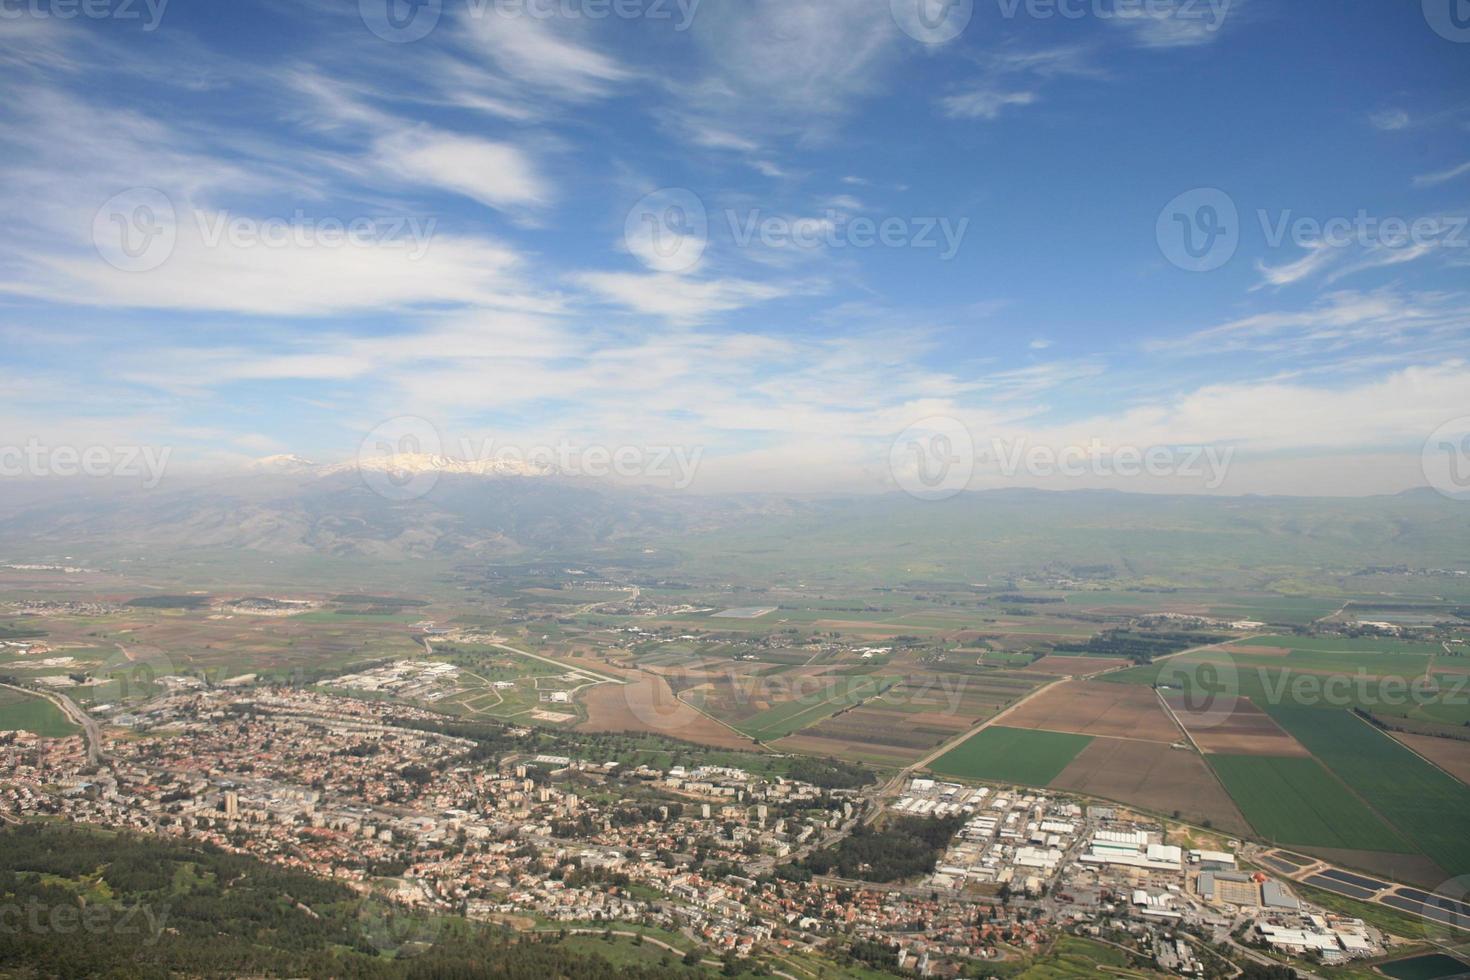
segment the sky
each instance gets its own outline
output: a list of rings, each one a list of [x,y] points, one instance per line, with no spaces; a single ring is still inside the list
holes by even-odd
[[[369,0],[213,3],[150,0],[0,0],[0,200],[10,228],[0,243],[0,443],[46,453],[165,446],[176,466],[223,470],[278,453],[337,463],[384,446],[466,456],[556,448],[625,453],[631,478],[659,484],[671,446],[700,462],[689,489],[948,493],[961,487],[1025,485],[1226,493],[1371,494],[1470,478],[1470,27],[1449,0]]]

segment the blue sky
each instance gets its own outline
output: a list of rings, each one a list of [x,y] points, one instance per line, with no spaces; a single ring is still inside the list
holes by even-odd
[[[890,446],[920,420],[956,420],[981,447],[997,439],[1048,445],[1213,446],[1235,454],[1225,492],[1389,492],[1425,483],[1420,454],[1430,433],[1466,414],[1470,377],[1470,35],[1426,2],[999,0],[682,0],[428,0],[415,22],[403,0],[148,4],[95,0],[94,16],[65,17],[65,0],[12,0],[0,9],[0,139],[10,231],[0,249],[0,330],[6,379],[0,398],[6,442],[171,446],[177,461],[218,468],[277,453],[347,460],[380,422],[405,415],[427,420],[450,455],[469,445],[694,446],[704,453],[697,489],[872,490],[893,486]],[[708,231],[666,255],[646,236]],[[390,1],[411,34],[394,34],[382,17]],[[1123,489],[1203,489],[1135,480]],[[977,468],[975,486],[1011,481]],[[920,30],[915,3],[943,35]]]

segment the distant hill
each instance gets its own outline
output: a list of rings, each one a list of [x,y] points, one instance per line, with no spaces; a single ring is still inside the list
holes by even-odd
[[[1232,581],[1240,570],[1288,576],[1298,571],[1343,575],[1363,566],[1470,568],[1470,504],[1427,491],[1372,498],[1205,497],[1013,490],[972,493],[937,503],[897,494],[872,496],[702,495],[634,488],[601,481],[437,464],[432,488],[420,498],[401,500],[376,492],[355,468],[319,466],[293,457],[225,479],[186,482],[172,478],[155,491],[82,481],[11,484],[0,501],[0,555],[162,553],[177,551],[249,552],[269,556],[325,556],[343,559],[529,559],[538,556],[637,555],[644,549],[661,553],[655,564],[742,579],[869,580],[888,584],[934,578],[965,581],[1046,567],[1062,577],[1169,578],[1204,583]]]

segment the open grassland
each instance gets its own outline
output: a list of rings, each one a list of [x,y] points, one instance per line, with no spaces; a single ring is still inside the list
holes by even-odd
[[[69,722],[59,708],[47,699],[6,688],[0,688],[0,731],[29,731],[44,737],[63,737],[76,733],[77,728]]]
[[[935,772],[946,775],[1044,787],[1057,777],[1093,740],[1087,736],[993,726],[983,730],[938,758],[930,766]]]
[[[1412,848],[1314,759],[1298,757],[1277,758],[1253,755],[1210,755],[1209,760],[1237,804],[1260,836],[1275,842],[1296,845],[1408,853]]]
[[[1463,815],[1470,813],[1470,788],[1446,774],[1348,711],[1316,708],[1266,706],[1271,715],[1346,784],[1452,877],[1470,873],[1470,834],[1466,833]]]
[[[1054,945],[1024,970],[1012,975],[1019,980],[1091,980],[1101,975],[1123,978],[1150,978],[1164,975],[1134,965],[1135,959],[1120,949],[1087,939],[1063,934],[1058,937]]]

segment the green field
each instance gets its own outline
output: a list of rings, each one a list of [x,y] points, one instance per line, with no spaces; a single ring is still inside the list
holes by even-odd
[[[1417,642],[1384,637],[1352,637],[1328,635],[1324,636],[1268,636],[1253,638],[1246,642],[1252,646],[1262,646],[1303,651],[1326,652],[1376,653],[1410,655],[1428,655],[1442,652],[1440,645],[1434,642]]]
[[[10,689],[0,688],[0,731],[29,731],[44,737],[62,737],[75,734],[77,729],[53,703],[39,696],[24,694]]]
[[[983,730],[934,761],[929,767],[935,772],[945,775],[1040,786],[1050,784],[1092,740],[1089,736],[1017,729],[995,726]]]
[[[1412,853],[1413,849],[1313,758],[1228,755],[1211,755],[1207,757],[1244,815],[1261,836],[1278,843],[1336,848]]]
[[[1470,684],[1463,675],[1435,675],[1440,685],[1437,692],[1413,685],[1415,677],[1423,673],[1428,658],[1404,653],[1335,653],[1319,651],[1294,651],[1283,657],[1235,655],[1214,648],[1104,675],[1098,679],[1108,683],[1147,685],[1162,681],[1186,688],[1194,677],[1206,678],[1216,691],[1245,697],[1264,707],[1267,703],[1316,705],[1329,695],[1335,705],[1345,708],[1361,707],[1377,714],[1421,718],[1452,724],[1470,723]]]
[[[1470,873],[1470,834],[1465,833],[1463,815],[1470,813],[1470,787],[1452,778],[1346,710],[1262,705],[1273,718],[1400,832],[1452,876]]]
[[[843,709],[880,695],[902,678],[864,675],[847,679],[828,688],[815,697],[803,698],[779,704],[748,719],[734,727],[758,741],[768,741],[785,737],[812,725]]]

